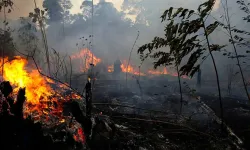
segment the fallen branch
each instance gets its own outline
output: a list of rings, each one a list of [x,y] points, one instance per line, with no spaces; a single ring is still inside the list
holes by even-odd
[[[142,108],[137,107],[133,106],[125,105],[117,104],[103,103],[93,103],[93,105],[102,105],[113,106],[117,106],[122,107],[131,108],[135,109],[148,111],[161,113],[166,114],[169,112],[160,111],[156,110],[153,110]]]
[[[149,122],[159,123],[163,124],[167,124],[176,126],[183,127],[190,130],[190,131],[201,134],[201,135],[205,135],[206,136],[214,139],[219,140],[219,139],[213,136],[206,133],[201,132],[194,129],[190,127],[179,124],[174,123],[170,122],[163,121],[157,120],[151,120],[136,118],[131,118],[120,116],[111,116],[109,117],[116,118],[120,118],[130,120],[142,121]]]

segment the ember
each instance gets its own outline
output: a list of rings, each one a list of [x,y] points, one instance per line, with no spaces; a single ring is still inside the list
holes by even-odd
[[[85,138],[84,133],[82,129],[83,128],[78,128],[77,131],[77,133],[73,136],[75,141],[82,143],[85,143]]]

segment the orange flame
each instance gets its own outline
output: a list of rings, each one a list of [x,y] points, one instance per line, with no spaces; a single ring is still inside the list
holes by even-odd
[[[152,70],[148,70],[148,74],[155,75],[165,75],[169,74],[167,70],[167,68],[163,68],[165,69],[162,71]]]
[[[126,73],[126,72],[131,74],[139,76],[139,75],[142,76],[146,76],[146,74],[142,72],[138,71],[135,69],[134,69],[133,65],[129,65],[128,64],[127,61],[123,61],[121,65],[121,68],[122,72]],[[172,73],[168,71],[166,67],[164,67],[163,70],[157,70],[151,69],[147,71],[147,75],[152,75],[156,76],[161,75],[168,75],[177,77],[179,75],[176,73]],[[114,66],[112,65],[110,66],[108,66],[108,72],[113,72],[114,70]],[[189,79],[189,77],[184,75],[183,77],[182,75],[182,78],[187,79]],[[128,65],[128,69],[127,66],[127,64]]]
[[[10,82],[14,89],[14,94],[16,94],[20,88],[25,88],[26,94],[25,92],[26,100],[24,107],[24,116],[32,115],[35,120],[41,120],[43,115],[47,121],[48,115],[52,115],[57,116],[59,123],[63,120],[62,112],[63,108],[63,102],[68,100],[72,98],[80,98],[75,94],[71,94],[74,96],[63,96],[58,93],[51,88],[50,84],[55,82],[50,79],[46,77],[40,75],[39,71],[36,69],[29,69],[26,67],[29,62],[25,59],[18,56],[13,60],[5,63],[4,68],[3,79]],[[8,60],[8,58],[5,59]]]
[[[178,77],[178,73],[177,72],[171,73],[168,71],[166,67],[162,70],[164,71],[154,70],[148,70],[148,74],[153,75],[168,75],[176,77]],[[189,77],[185,75],[184,75],[180,77],[184,79],[189,79]]]
[[[121,66],[121,70],[123,73],[127,73],[139,76],[139,75],[143,76],[146,74],[142,73],[138,72],[140,71],[136,71],[138,70],[134,68],[133,65],[128,65],[128,62],[125,60],[124,60],[121,65],[120,68]],[[112,66],[108,66],[108,72],[114,72],[114,65],[110,65]]]
[[[80,59],[80,60],[82,64],[80,66],[80,70],[83,72],[85,72],[89,70],[90,66],[91,63],[92,65],[92,56],[93,58],[93,64],[95,65],[101,62],[101,59],[96,57],[89,49],[85,48],[86,49],[82,49],[80,52],[80,53],[75,54],[71,55],[71,59],[75,59],[76,60]]]
[[[128,66],[128,62],[125,60],[124,60],[121,65],[122,72],[127,73],[128,73],[139,76],[139,75],[144,76],[146,75],[138,70],[140,69],[135,69],[135,67],[132,67],[134,66],[129,64]]]
[[[112,66],[108,66],[108,72],[110,73],[114,72],[114,65],[110,65]]]
[[[49,79],[47,79],[43,77],[39,74],[38,70],[33,70],[29,73],[25,70],[25,66],[26,66],[28,62],[24,59],[20,57],[15,57],[18,58],[14,60],[5,64],[4,67],[4,71],[3,78],[11,83],[11,84],[16,86],[17,87],[13,90],[16,92],[21,88],[26,88],[26,92],[27,102],[33,104],[37,104],[41,101],[40,100],[39,98],[43,97],[43,101],[48,101],[48,97],[53,95],[53,91],[49,85],[48,86],[48,81],[52,82],[54,82]]]

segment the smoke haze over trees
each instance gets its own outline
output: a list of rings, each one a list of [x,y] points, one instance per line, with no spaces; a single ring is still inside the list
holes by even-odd
[[[93,26],[94,32],[94,52],[96,56],[101,58],[108,63],[111,64],[118,58],[123,59],[127,59],[134,41],[137,35],[137,31],[140,31],[140,36],[135,47],[136,49],[143,44],[150,41],[153,36],[164,36],[162,32],[165,25],[160,23],[160,17],[164,10],[170,6],[176,7],[178,6],[192,9],[197,8],[201,1],[196,0],[189,2],[182,0],[172,0],[168,1],[164,0],[123,0],[115,1],[107,0],[105,1],[95,1]],[[82,43],[79,37],[88,37],[92,31],[92,26],[91,9],[86,2],[79,6],[75,6],[76,2],[74,0],[70,1],[45,0],[43,1],[37,1],[37,4],[40,8],[47,9],[46,30],[48,40],[49,48],[53,48],[60,52],[69,54],[77,52],[78,50],[76,43]],[[13,8],[13,13],[7,15],[8,21],[9,19],[14,29],[20,27],[19,21],[16,21],[22,13],[24,18],[34,9],[34,5],[33,1],[21,2],[17,0],[17,2]],[[229,6],[232,17],[232,25],[237,25],[238,28],[245,30],[249,28],[248,23],[244,22],[241,16],[244,14],[239,8],[235,1],[229,1]],[[207,19],[207,24],[211,20],[218,19],[223,21],[223,18],[219,18],[223,15],[223,9],[222,5],[223,1],[217,0],[216,5],[211,15],[214,16]],[[228,42],[228,38],[222,30],[219,27],[216,32],[212,35],[211,41],[218,44],[222,44]],[[226,71],[225,67],[231,60],[219,53],[215,56],[219,62],[220,74],[222,74]],[[139,67],[140,61],[139,56],[134,52],[132,56],[131,62]],[[211,64],[207,61],[208,63],[204,62],[203,68],[211,68]],[[145,62],[146,66],[152,66],[150,59],[149,62]],[[210,69],[206,69],[203,73],[208,75]],[[72,9],[77,9],[78,9],[77,13],[72,14]],[[227,50],[230,51],[231,47],[229,45]],[[23,7],[26,9],[19,9]]]

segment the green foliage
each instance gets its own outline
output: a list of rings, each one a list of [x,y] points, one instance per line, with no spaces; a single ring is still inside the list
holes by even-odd
[[[198,33],[204,28],[204,23],[205,17],[207,17],[211,11],[214,5],[215,0],[209,0],[198,7],[198,14],[193,10],[185,9],[181,7],[174,11],[174,8],[172,7],[165,11],[161,17],[162,21],[163,22],[167,21],[167,24],[165,28],[165,38],[155,37],[153,41],[140,47],[137,52],[141,54],[141,59],[144,60],[149,57],[153,58],[157,60],[154,64],[155,68],[162,65],[164,66],[168,65],[172,65],[179,66],[184,58],[189,56],[187,64],[183,65],[180,70],[181,75],[189,75],[192,77],[199,68],[201,66],[197,63],[207,49],[207,47],[200,43],[205,43],[201,40],[202,36]],[[206,32],[208,36],[215,31],[214,30],[221,24],[218,22],[214,22],[206,27]],[[217,51],[223,48],[225,46],[220,46],[215,44],[208,47],[213,51]],[[155,50],[163,47],[167,47],[170,49],[163,51],[157,52]],[[144,54],[147,49],[148,53]],[[190,20],[191,16],[194,19]],[[207,58],[206,56],[202,58]]]
[[[34,12],[30,12],[29,15],[30,19],[31,18],[33,23],[37,23],[42,24],[44,25],[44,21],[46,18],[45,13],[47,10],[48,9],[42,10],[38,9],[40,8],[36,8],[35,7]]]
[[[2,0],[0,3],[0,13],[4,7],[9,10],[6,12],[11,13],[12,6],[14,5],[13,1],[11,0],[3,0],[5,1]]]
[[[11,36],[11,31],[9,28],[5,31],[1,29],[0,30],[0,45],[5,47],[3,47],[4,49],[4,54],[3,54],[2,50],[3,51],[1,47],[1,53],[0,51],[1,56],[2,54],[5,56],[3,57],[8,57],[12,58],[14,55],[15,45],[14,47],[13,38]]]
[[[219,26],[219,22],[215,21],[214,23],[209,25],[207,28],[207,34],[209,35]]]
[[[21,17],[20,20],[21,27],[18,30],[18,36],[20,40],[21,44],[22,45],[26,48],[25,49],[29,56],[35,55],[34,54],[37,49],[38,40],[37,33],[36,25],[32,22],[31,23],[30,18],[25,18]]]
[[[47,9],[47,12],[48,18],[46,18],[46,21],[49,23],[56,22],[60,23],[63,22],[64,19],[69,17],[69,11],[72,7],[72,4],[70,0],[44,0],[43,3],[43,7]]]
[[[244,20],[248,22],[250,22],[250,10],[249,9],[250,3],[246,3],[245,0],[238,0],[236,1],[238,5],[239,4],[240,9],[247,14],[246,15],[246,16],[243,17],[243,21]]]

